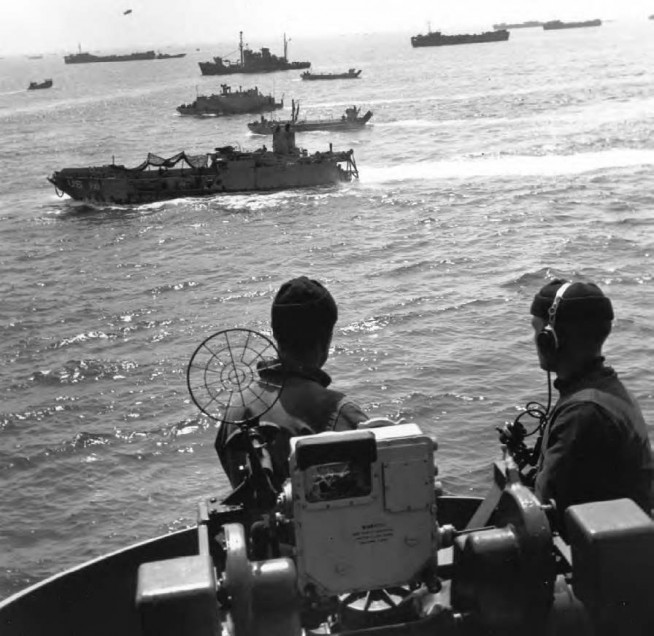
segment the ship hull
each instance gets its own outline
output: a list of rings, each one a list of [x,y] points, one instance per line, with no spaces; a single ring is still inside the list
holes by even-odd
[[[493,27],[494,30],[507,30],[520,29],[541,27],[544,23],[540,21],[525,21],[527,22],[515,23],[506,23],[494,24]]]
[[[29,86],[28,85],[28,90],[38,90],[51,88],[53,85],[53,81],[50,79],[41,83],[31,82]]]
[[[478,34],[443,35],[439,32],[431,33],[424,35],[416,35],[411,38],[411,43],[414,48],[419,47],[445,46],[465,44],[485,43],[507,41],[511,33],[507,30],[497,30]]]
[[[156,55],[154,51],[147,51],[145,52],[135,53],[124,55],[120,55],[98,56],[86,53],[72,54],[64,57],[65,64],[99,63],[102,62],[118,62],[135,61],[152,60],[156,59]]]
[[[264,73],[305,69],[312,65],[308,62],[294,62],[282,64],[262,65],[245,65],[237,64],[227,65],[215,62],[198,62],[202,75],[227,75],[241,73],[245,74]]]
[[[177,110],[181,115],[190,116],[222,116],[270,112],[283,108],[283,102],[276,102],[272,96],[259,95],[254,98],[247,96],[241,97],[235,94],[227,97],[222,95],[200,96],[192,104],[179,106]]]
[[[345,120],[341,119],[331,120],[308,120],[292,122],[293,121],[276,121],[252,122],[248,124],[249,130],[255,134],[268,135],[272,135],[274,130],[278,125],[283,128],[286,124],[290,124],[294,132],[335,131],[344,131],[359,130],[365,127],[365,126],[372,116],[372,112],[368,111],[364,116],[355,120]]]
[[[308,72],[303,73],[301,77],[304,80],[310,81],[323,80],[353,79],[360,79],[360,75],[361,71],[360,70],[355,73],[343,73],[339,74],[335,73],[319,74],[312,74]]]
[[[556,30],[580,28],[595,27],[601,26],[602,22],[601,20],[597,19],[595,20],[586,21],[578,22],[567,22],[555,21],[547,22],[543,24],[543,30]]]
[[[329,152],[306,156],[288,155],[278,155],[274,153],[251,153],[229,161],[219,162],[212,166],[198,168],[184,167],[149,169],[129,169],[113,165],[94,168],[67,168],[56,172],[48,178],[58,190],[79,201],[116,204],[142,204],[179,198],[212,196],[223,194],[290,189],[329,185],[350,181],[356,174],[356,168],[352,169],[353,162],[350,151],[338,153]]]

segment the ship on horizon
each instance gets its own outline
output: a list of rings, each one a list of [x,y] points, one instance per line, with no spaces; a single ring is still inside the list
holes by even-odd
[[[510,36],[510,32],[505,29],[472,34],[443,35],[440,31],[432,32],[430,29],[426,35],[421,34],[411,37],[411,43],[413,47],[444,46],[452,45],[480,43],[504,41],[508,40]]]
[[[153,50],[124,54],[96,55],[82,51],[80,45],[78,53],[71,54],[64,56],[65,64],[98,63],[96,62],[115,62],[138,61],[160,59],[180,58],[185,56],[186,53],[171,54],[161,53],[157,53]]]
[[[594,20],[571,22],[565,22],[557,20],[546,22],[542,25],[544,30],[553,30],[577,28],[592,27],[597,27],[602,25],[602,21],[599,19],[592,19]]]
[[[214,57],[212,62],[198,62],[202,75],[222,75],[238,73],[255,73],[305,69],[310,67],[311,63],[306,61],[298,62],[289,62],[287,55],[288,41],[284,33],[283,46],[283,58],[270,53],[270,48],[264,47],[259,51],[253,51],[248,46],[243,44],[243,34],[242,30],[239,34],[239,46],[240,58],[238,62],[233,62],[218,56]]]
[[[493,29],[497,30],[518,29],[539,27],[543,26],[544,22],[540,21],[535,21],[526,21],[518,23],[507,23],[503,22],[498,24],[493,24]]]

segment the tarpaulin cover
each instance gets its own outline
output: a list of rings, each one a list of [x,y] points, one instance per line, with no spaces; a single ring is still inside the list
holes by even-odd
[[[171,168],[175,166],[180,162],[186,163],[189,167],[196,168],[208,167],[208,154],[196,155],[188,155],[183,151],[169,158],[164,158],[149,152],[146,161],[139,165],[133,170],[143,170],[150,166],[157,167]]]

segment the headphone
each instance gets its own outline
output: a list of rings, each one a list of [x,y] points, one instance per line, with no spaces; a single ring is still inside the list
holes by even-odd
[[[558,349],[560,345],[555,329],[556,317],[558,307],[566,291],[574,283],[566,282],[559,287],[553,300],[552,304],[548,310],[548,324],[537,334],[536,339],[537,345],[539,349],[545,357],[552,356]]]

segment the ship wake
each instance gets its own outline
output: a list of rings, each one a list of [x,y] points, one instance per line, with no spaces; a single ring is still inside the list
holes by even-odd
[[[477,157],[413,163],[403,163],[388,167],[379,167],[369,166],[362,170],[360,180],[363,186],[382,183],[421,180],[429,180],[524,176],[555,176],[574,175],[606,170],[654,165],[654,150],[616,149],[606,151],[568,155],[527,156],[521,155],[502,156],[498,155],[482,155]]]

